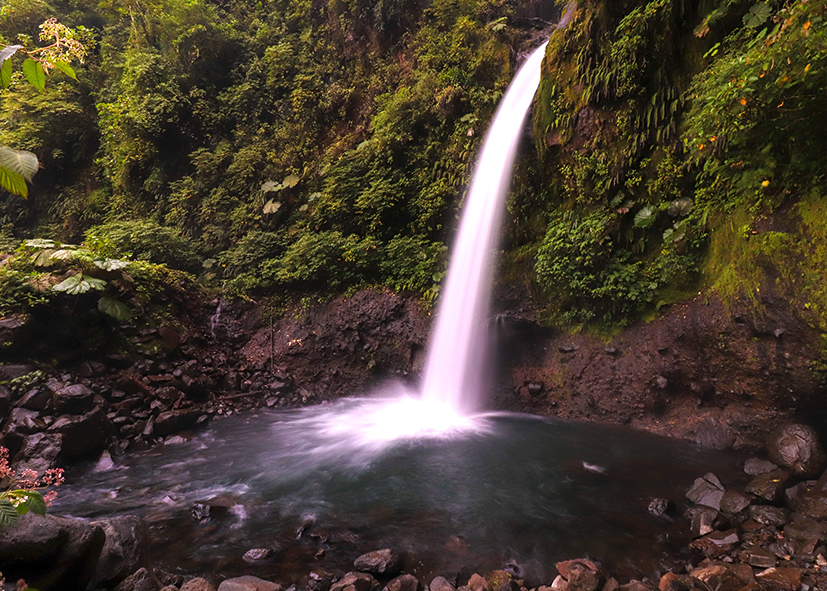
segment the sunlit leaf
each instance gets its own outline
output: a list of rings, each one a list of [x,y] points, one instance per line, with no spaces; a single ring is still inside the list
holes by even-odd
[[[278,183],[274,181],[266,181],[261,187],[262,192],[266,193],[269,192],[276,192],[281,190],[285,187],[282,183]]]
[[[55,60],[50,62],[54,67],[62,72],[71,78],[77,80],[76,74],[69,64],[65,62],[59,60]]]
[[[98,258],[93,260],[93,264],[99,268],[106,271],[114,271],[122,269],[126,267],[130,264],[129,261],[125,261],[120,259],[106,259]]]
[[[54,286],[53,290],[66,293],[72,295],[78,295],[93,290],[101,290],[105,288],[107,282],[102,280],[79,273],[68,278],[62,282]]]
[[[32,152],[15,150],[6,146],[0,146],[0,167],[30,182],[39,169],[39,163],[37,158]]]
[[[25,490],[17,490],[9,491],[9,495],[18,497],[17,498],[21,500],[17,507],[18,512],[21,514],[31,511],[33,513],[41,516],[46,514],[46,504],[40,492],[33,490],[23,489]],[[21,512],[21,508],[25,508],[25,512]]]
[[[667,213],[672,217],[682,217],[688,215],[691,211],[694,205],[692,199],[686,198],[672,201],[667,208]]]
[[[301,179],[297,176],[291,174],[285,178],[283,182],[283,186],[292,188],[296,186]]]
[[[0,86],[5,89],[9,87],[11,83],[12,75],[12,64],[11,60],[5,60],[0,67]]]
[[[56,260],[51,256],[56,252],[52,249],[45,249],[37,252],[34,258],[34,265],[38,267],[48,267],[52,266],[56,264]]]
[[[18,50],[24,47],[21,45],[9,45],[0,50],[0,62],[4,62],[14,55]]]
[[[269,200],[263,207],[263,211],[265,214],[269,214],[277,212],[280,208],[282,204],[279,202],[273,200]]]
[[[655,212],[653,206],[645,206],[639,211],[637,213],[634,218],[634,226],[640,228],[646,228],[650,226],[654,221],[656,216],[654,214]]]
[[[57,246],[56,241],[49,239],[28,239],[23,242],[22,246],[33,248],[53,248]]]
[[[0,498],[0,529],[13,525],[18,521],[20,515],[17,510],[7,498]]]
[[[758,2],[750,8],[749,12],[743,16],[743,21],[744,25],[749,28],[757,28],[763,25],[770,16],[772,11],[768,2]]]
[[[24,75],[31,84],[38,90],[42,92],[45,88],[45,73],[41,63],[33,59],[30,58],[24,61],[22,68]]]

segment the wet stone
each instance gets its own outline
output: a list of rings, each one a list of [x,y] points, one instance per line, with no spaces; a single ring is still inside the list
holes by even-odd
[[[649,503],[648,508],[648,512],[653,515],[658,517],[662,517],[667,516],[670,511],[672,507],[671,502],[667,499],[659,498],[655,498]]]
[[[749,514],[750,518],[759,523],[780,528],[784,526],[789,521],[789,512],[782,508],[764,505],[754,505],[749,508]]]
[[[420,587],[418,579],[414,576],[410,574],[403,574],[391,580],[385,587],[385,591],[419,591]]]
[[[755,575],[762,581],[775,583],[786,591],[797,591],[801,584],[801,569],[788,567],[773,567]]]
[[[747,550],[745,558],[749,565],[759,568],[768,568],[775,567],[777,563],[776,557],[771,553],[759,548],[753,548],[755,549]]]
[[[779,429],[770,435],[767,444],[768,452],[771,460],[783,468],[790,470],[793,474],[803,477],[815,477],[820,475],[827,465],[827,458],[819,440],[817,432],[811,426],[800,424],[790,424]]]
[[[707,506],[720,511],[720,503],[723,496],[726,491],[719,479],[713,473],[707,473],[704,477],[696,479],[691,488],[687,491],[686,496],[689,500],[697,504]]]
[[[456,591],[456,588],[446,578],[441,576],[436,576],[431,582],[429,586],[429,591]]]
[[[264,580],[254,576],[247,575],[225,580],[219,586],[217,591],[281,591],[283,587],[279,584]]]
[[[789,479],[789,474],[783,470],[778,470],[756,476],[746,487],[746,491],[766,500],[772,503],[776,502],[782,498],[787,483]]]
[[[336,582],[330,587],[330,591],[370,591],[377,583],[371,575],[361,572],[352,572],[346,574],[342,579]]]
[[[381,549],[363,554],[354,561],[354,568],[360,571],[379,575],[392,576],[400,572],[402,564],[401,555],[390,549]]]
[[[794,501],[794,505],[797,511],[813,519],[820,520],[827,519],[827,492],[823,491],[811,491],[801,495]]]
[[[721,499],[720,505],[723,512],[733,515],[741,513],[751,505],[753,501],[753,497],[737,491],[730,490],[725,493]]]
[[[247,562],[255,562],[265,560],[273,556],[274,550],[270,548],[257,548],[248,550],[243,556],[243,560]]]
[[[693,570],[690,574],[691,577],[703,583],[712,591],[737,591],[745,584],[739,577],[727,567],[716,565],[706,567]]]
[[[690,521],[690,528],[693,537],[698,537],[706,535],[713,531],[715,522],[718,517],[718,512],[710,507],[702,506],[696,506],[686,510],[686,516]]]
[[[680,575],[670,572],[668,572],[661,577],[658,585],[659,591],[689,591],[697,585],[689,575]]]
[[[772,462],[756,458],[751,458],[746,461],[744,465],[744,472],[749,475],[754,476],[774,471],[778,469],[778,466]]]

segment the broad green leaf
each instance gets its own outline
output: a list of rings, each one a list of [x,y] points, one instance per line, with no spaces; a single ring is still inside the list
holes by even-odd
[[[11,193],[27,198],[28,194],[28,188],[25,180],[22,176],[18,175],[6,168],[0,166],[0,187],[1,187]]]
[[[108,315],[121,322],[129,320],[132,315],[132,311],[128,306],[116,299],[108,296],[102,296],[98,303],[98,310],[103,313]]]
[[[271,199],[264,205],[263,210],[264,214],[269,214],[277,212],[280,208],[282,204]]]
[[[50,62],[54,67],[62,72],[66,75],[75,80],[77,80],[76,74],[69,64],[63,61],[58,60],[50,61]]]
[[[47,507],[43,497],[39,491],[30,490],[28,491],[22,491],[26,493],[26,499],[24,503],[28,510],[37,515],[45,516]]]
[[[91,290],[101,290],[105,288],[107,282],[102,280],[79,273],[68,278],[59,284],[54,286],[53,290],[66,293],[72,295],[76,295],[87,292]]]
[[[54,265],[56,262],[52,255],[56,252],[52,249],[47,248],[37,252],[34,258],[34,265],[37,267],[49,267]]]
[[[0,167],[30,182],[39,169],[39,163],[37,158],[32,152],[15,150],[6,146],[0,146]]]
[[[0,86],[5,89],[9,87],[11,83],[12,73],[12,64],[11,60],[5,60],[0,67]]]
[[[274,192],[282,190],[285,186],[283,184],[272,181],[267,181],[262,185],[261,190],[265,193],[270,192]]]
[[[53,248],[57,246],[57,244],[54,240],[48,239],[26,239],[22,244],[23,246],[33,248]]]
[[[667,213],[672,217],[682,217],[688,215],[691,211],[694,205],[692,199],[685,198],[672,201],[667,208]]]
[[[126,261],[118,259],[106,259],[98,258],[93,261],[94,265],[103,270],[110,271],[114,271],[122,269],[126,267],[130,264],[129,261]]]
[[[51,258],[56,261],[61,260],[66,261],[74,259],[76,254],[76,251],[72,249],[67,249],[58,249],[52,253]]]
[[[19,520],[19,514],[17,510],[7,498],[0,498],[0,529],[13,525]]]
[[[296,175],[291,174],[285,178],[282,184],[283,186],[292,188],[296,186],[301,179]]]
[[[23,72],[28,81],[38,90],[42,92],[45,88],[45,73],[41,63],[33,59],[30,58],[25,60],[22,67]]]
[[[758,2],[750,8],[749,12],[743,16],[743,24],[749,28],[757,28],[763,25],[767,20],[771,14],[772,10],[768,2]]]
[[[646,228],[650,226],[655,220],[654,209],[652,206],[646,206],[641,209],[634,217],[634,226],[640,228]]]
[[[4,62],[13,56],[18,50],[24,47],[21,45],[9,45],[0,50],[0,62]]]

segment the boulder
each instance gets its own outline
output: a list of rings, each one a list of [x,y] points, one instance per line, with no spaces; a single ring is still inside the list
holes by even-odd
[[[86,413],[93,407],[95,394],[91,389],[84,385],[80,384],[73,384],[56,390],[53,395],[52,400],[55,411],[59,414],[72,414],[74,415]]]
[[[786,509],[764,505],[754,505],[749,508],[749,515],[751,519],[761,524],[781,528],[789,521],[789,513]]]
[[[46,389],[33,388],[21,397],[16,404],[17,407],[38,411],[45,411],[48,407],[51,400],[51,395]]]
[[[707,534],[713,531],[719,515],[718,511],[706,506],[700,505],[689,508],[685,514],[690,521],[690,528],[693,537],[699,537]]]
[[[671,572],[667,572],[660,579],[658,587],[659,591],[689,591],[697,587],[697,582],[688,575],[679,575]]]
[[[485,578],[486,583],[485,588],[489,591],[520,591],[520,586],[515,582],[511,573],[503,570],[495,570],[488,574]]]
[[[746,491],[759,497],[771,503],[779,501],[783,496],[784,491],[789,480],[789,474],[781,470],[777,470],[771,472],[762,474],[754,478],[746,487]]]
[[[164,436],[189,429],[195,426],[202,412],[196,409],[182,409],[162,412],[155,418],[155,425],[154,430],[156,435]]]
[[[12,394],[8,387],[0,386],[0,416],[5,416],[11,406],[12,398]]]
[[[99,405],[85,415],[65,415],[60,417],[49,427],[48,432],[53,433],[59,433],[63,435],[63,454],[66,459],[74,459],[102,451],[111,432],[111,423],[101,407]]]
[[[711,591],[737,591],[743,587],[744,583],[738,576],[727,567],[719,565],[713,565],[696,569],[689,573],[691,577],[703,583],[703,585],[699,585],[702,589],[704,585]]]
[[[385,591],[419,591],[420,587],[420,583],[416,577],[410,574],[403,574],[392,579],[385,587]]]
[[[429,586],[429,591],[456,591],[456,587],[445,578],[441,576],[436,576],[431,582]]]
[[[307,584],[307,589],[310,591],[329,591],[333,582],[334,577],[325,571],[320,570],[310,571]]]
[[[371,591],[374,587],[378,587],[378,582],[369,574],[361,572],[352,572],[346,574],[343,578],[336,582],[330,587],[330,591]]]
[[[394,576],[400,572],[402,565],[401,556],[396,552],[390,549],[381,549],[363,554],[354,561],[354,566],[358,571],[385,576]]]
[[[247,551],[242,557],[244,561],[249,562],[255,562],[265,560],[273,556],[274,552],[273,548],[255,548]]]
[[[27,314],[14,314],[0,318],[0,349],[14,351],[20,351],[27,343],[31,330],[31,317]]]
[[[248,575],[225,580],[219,586],[217,591],[281,591],[283,587],[279,584],[267,581],[254,576]]]
[[[816,432],[812,427],[801,424],[791,424],[780,428],[771,434],[767,443],[767,448],[770,459],[781,467],[787,469],[797,476],[806,478],[819,476],[825,469],[827,465],[827,459]]]
[[[94,522],[92,523],[102,528],[105,534],[105,540],[92,581],[92,586],[112,588],[142,567],[148,566],[147,557],[149,545],[149,532],[146,522],[138,516],[127,515]]]
[[[577,559],[559,562],[555,565],[558,571],[567,581],[567,591],[595,591],[600,588],[604,581],[603,575],[598,567],[592,562],[586,559]]]
[[[13,459],[13,463],[18,471],[29,469],[41,474],[47,470],[58,467],[58,459],[62,450],[62,436],[58,434],[41,433],[31,434],[26,437],[20,449]]]
[[[114,588],[114,591],[160,591],[162,586],[155,575],[146,568],[141,568],[127,577]]]
[[[29,585],[42,591],[84,591],[93,576],[96,564],[105,540],[105,535],[102,528],[80,520],[61,518],[49,515],[41,516],[29,513],[22,516],[14,527],[9,527],[0,531],[0,569],[9,580],[25,579]]]
[[[190,580],[186,582],[181,586],[180,591],[216,591],[215,587],[205,579],[198,577]]]
[[[733,515],[739,514],[750,506],[753,502],[754,498],[738,491],[728,490],[721,499],[720,503],[721,511]]]
[[[726,491],[719,479],[713,473],[707,473],[704,477],[696,479],[691,488],[687,491],[686,496],[689,500],[697,504],[707,506],[720,511],[720,503],[723,496]]]
[[[756,458],[751,458],[746,461],[744,465],[744,472],[749,475],[755,476],[779,469],[777,465],[769,461]]]
[[[760,581],[769,583],[773,587],[779,587],[785,591],[796,591],[801,588],[801,569],[789,567],[773,567],[759,573],[756,576]]]

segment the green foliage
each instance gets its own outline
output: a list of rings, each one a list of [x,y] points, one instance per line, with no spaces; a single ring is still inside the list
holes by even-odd
[[[132,221],[112,221],[88,230],[86,241],[99,252],[117,253],[137,259],[165,265],[172,268],[195,273],[201,269],[201,258],[193,241],[181,236],[177,231],[148,220],[134,220]]]

